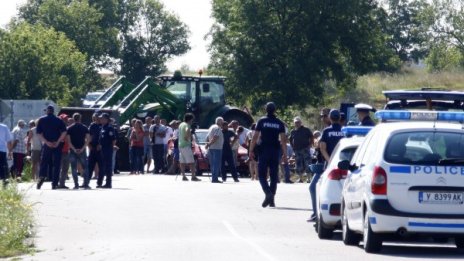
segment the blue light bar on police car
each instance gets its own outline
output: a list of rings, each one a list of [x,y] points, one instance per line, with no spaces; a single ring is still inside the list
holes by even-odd
[[[412,111],[390,110],[383,110],[375,112],[375,118],[382,120],[406,120],[429,121],[460,121],[458,122],[464,121],[464,112],[459,112],[437,111]]]
[[[367,135],[367,133],[374,127],[368,126],[348,126],[342,128],[342,132],[343,132],[345,136],[355,136],[353,135],[363,136]]]

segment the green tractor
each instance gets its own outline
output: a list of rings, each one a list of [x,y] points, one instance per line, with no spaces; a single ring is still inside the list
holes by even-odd
[[[61,112],[70,115],[75,112],[81,112],[84,124],[90,124],[92,114],[96,111],[108,112],[122,128],[119,143],[122,147],[127,147],[127,142],[124,138],[130,119],[135,118],[143,119],[147,116],[157,115],[169,121],[176,119],[181,120],[186,112],[192,112],[196,117],[195,123],[198,128],[207,128],[212,125],[217,117],[221,116],[227,121],[237,120],[243,127],[249,127],[254,121],[250,114],[235,107],[227,105],[225,100],[224,77],[212,76],[183,76],[177,72],[173,76],[147,77],[138,85],[134,85],[127,81],[125,77],[121,77],[114,83],[107,90],[90,108],[62,108]],[[127,158],[124,151],[120,151],[120,156]],[[125,165],[119,167],[123,170],[127,169]]]
[[[196,118],[196,122],[199,128],[207,128],[212,125],[217,117],[221,116],[227,121],[237,120],[242,126],[249,127],[253,122],[253,118],[246,112],[235,107],[227,105],[225,100],[224,77],[209,76],[201,77],[174,75],[176,76],[163,76],[156,78],[162,90],[153,87],[155,102],[145,104],[138,112],[138,116],[144,116],[145,112],[148,115],[161,114],[161,117],[172,119],[176,118],[182,120],[184,113],[189,112],[193,113]],[[153,84],[151,81],[148,85]]]

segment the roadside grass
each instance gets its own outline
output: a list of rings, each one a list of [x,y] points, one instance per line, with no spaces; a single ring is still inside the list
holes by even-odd
[[[384,108],[386,100],[382,92],[386,90],[419,89],[424,87],[431,88],[439,88],[443,89],[464,91],[464,69],[458,69],[432,73],[423,68],[404,67],[400,72],[392,74],[386,73],[377,73],[365,75],[358,78],[356,88],[348,91],[340,91],[333,82],[329,82],[324,86],[326,95],[321,106],[317,108],[309,106],[303,110],[292,109],[287,112],[285,116],[290,119],[297,115],[302,116],[305,124],[314,130],[322,128],[319,116],[319,112],[322,107],[335,108],[339,108],[341,103],[366,103],[371,105],[378,109]],[[292,126],[292,120],[287,120],[288,126]]]
[[[12,182],[5,187],[0,185],[0,258],[5,258],[33,252],[33,245],[32,241],[34,222],[32,205],[27,203],[25,199],[25,195],[19,190],[15,182]]]
[[[373,104],[378,108],[382,108],[385,103],[385,99],[381,91],[390,90],[406,89],[433,88],[439,88],[449,90],[464,90],[464,71],[458,69],[454,70],[431,73],[424,69],[416,68],[404,68],[401,72],[393,74],[379,73],[372,74],[360,77],[357,83],[357,88],[352,95],[349,95],[354,102],[361,102]],[[364,100],[359,100],[360,97]]]

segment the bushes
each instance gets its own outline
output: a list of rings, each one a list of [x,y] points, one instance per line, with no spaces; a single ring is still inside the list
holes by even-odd
[[[26,203],[25,201],[24,194],[18,190],[16,183],[12,183],[5,187],[0,186],[0,258],[13,256],[25,253],[31,251],[32,243],[31,238],[33,234],[33,220],[32,205]]]

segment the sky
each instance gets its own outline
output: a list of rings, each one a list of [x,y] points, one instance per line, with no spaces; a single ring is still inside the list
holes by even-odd
[[[188,65],[193,70],[198,70],[206,67],[209,62],[209,55],[207,51],[207,42],[204,38],[213,23],[213,19],[211,17],[211,0],[159,0],[165,5],[166,9],[178,15],[181,21],[188,25],[191,33],[190,38],[191,50],[183,56],[177,57],[168,62],[167,66],[169,70],[173,71],[180,68],[184,64]],[[24,4],[27,0],[0,0],[0,25],[3,29],[11,18],[17,14],[17,6]]]

